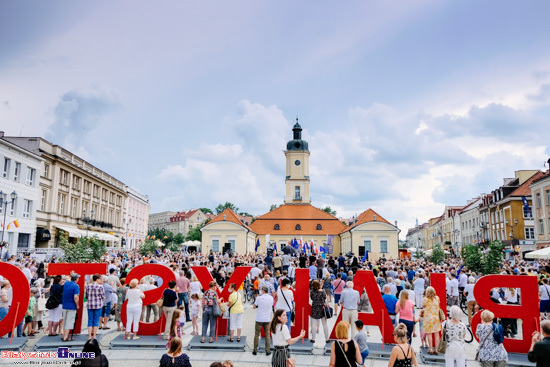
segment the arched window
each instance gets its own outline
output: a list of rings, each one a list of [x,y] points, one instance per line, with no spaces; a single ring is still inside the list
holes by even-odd
[[[297,230],[301,230],[301,228],[300,224],[297,224],[295,228]]]
[[[280,230],[280,225],[279,224],[275,224],[274,226],[274,230]]]
[[[322,230],[322,225],[321,224],[317,224],[316,229],[318,230]]]

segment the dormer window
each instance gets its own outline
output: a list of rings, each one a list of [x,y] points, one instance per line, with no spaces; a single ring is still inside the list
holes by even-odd
[[[280,225],[279,224],[275,224],[274,226],[274,230],[280,230]]]
[[[298,224],[295,226],[295,230],[301,230],[301,228],[300,224]]]
[[[321,224],[317,224],[316,229],[318,230],[322,230],[322,225]]]

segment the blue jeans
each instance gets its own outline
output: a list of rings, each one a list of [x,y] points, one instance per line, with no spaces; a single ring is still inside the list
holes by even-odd
[[[88,327],[98,327],[100,318],[102,312],[102,308],[98,308],[100,309],[89,309],[87,310],[88,314]]]
[[[17,324],[17,337],[22,337],[23,332],[24,318],[18,326]],[[12,334],[11,330],[8,334],[8,337],[11,337]]]
[[[369,350],[368,349],[362,352],[361,353],[362,361],[362,365],[364,365],[366,359],[369,354]]]
[[[188,293],[178,293],[178,300],[177,307],[181,306],[182,302],[184,305],[185,309],[186,321],[191,321],[191,320],[189,312],[189,306]]]
[[[9,308],[5,307],[6,308],[2,307],[4,308],[0,308],[0,321],[6,316],[9,310]]]
[[[291,329],[291,316],[292,312],[290,311],[291,312],[286,312],[287,318],[287,322],[286,324],[290,333]]]
[[[407,336],[410,344],[412,341],[412,335],[414,327],[414,321],[402,320],[400,318],[399,322],[405,324],[407,328]]]
[[[217,319],[213,314],[213,309],[212,307],[208,307],[203,313],[202,318],[202,337],[206,339],[208,327],[210,324],[210,332],[209,334],[210,338],[214,338],[215,336],[216,323]]]

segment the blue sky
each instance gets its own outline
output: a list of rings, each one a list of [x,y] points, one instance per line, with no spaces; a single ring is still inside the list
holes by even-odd
[[[152,211],[177,210],[234,202],[240,209],[257,215],[266,212],[271,204],[282,202],[284,194],[284,148],[298,115],[311,151],[311,194],[314,206],[331,206],[344,218],[372,207],[390,221],[398,220],[403,235],[418,217],[421,222],[441,213],[445,205],[460,205],[483,192],[490,192],[520,169],[544,169],[543,163],[550,155],[550,26],[548,1],[423,1],[263,1],[158,2],[140,1],[49,2],[6,1],[0,2],[0,128],[8,135],[41,136],[68,149],[150,197]]]

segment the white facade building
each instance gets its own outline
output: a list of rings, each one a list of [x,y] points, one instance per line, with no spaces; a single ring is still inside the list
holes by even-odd
[[[468,201],[467,205],[460,214],[460,223],[461,237],[461,241],[463,245],[468,244],[478,244],[483,237],[481,233],[481,220],[479,208],[482,201],[481,196]]]
[[[7,250],[10,255],[16,254],[17,249],[34,248],[36,240],[36,211],[39,204],[39,174],[42,163],[42,158],[4,139],[4,133],[0,131],[0,162],[1,166],[0,179],[0,191],[4,194],[0,196],[0,217],[3,240],[10,244],[1,251],[3,255]],[[14,201],[10,196],[14,191],[17,195]],[[6,201],[1,200],[4,196]],[[40,235],[45,236],[45,232]]]
[[[125,243],[124,247],[131,249],[136,248],[143,242],[144,242],[147,235],[148,229],[149,215],[150,205],[148,197],[129,187],[127,187],[127,192],[128,196],[126,202],[126,214],[123,220],[125,227]]]

